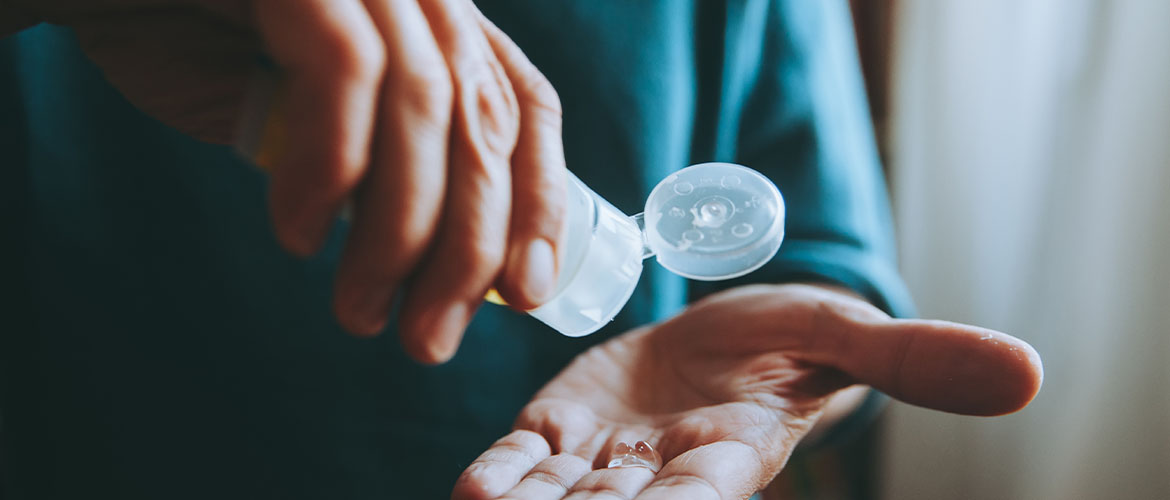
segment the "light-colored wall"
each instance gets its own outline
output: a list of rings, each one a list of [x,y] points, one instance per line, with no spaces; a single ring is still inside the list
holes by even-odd
[[[1047,379],[1038,399],[1022,413],[997,419],[975,419],[932,413],[898,405],[891,409],[883,465],[885,499],[1170,499],[1170,2],[1159,0],[903,0],[897,18],[890,153],[904,273],[924,316],[970,322],[1006,331],[1032,342],[1044,358]]]

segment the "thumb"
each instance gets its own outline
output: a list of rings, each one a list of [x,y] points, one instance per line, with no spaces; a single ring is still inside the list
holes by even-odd
[[[839,337],[833,349],[813,354],[807,359],[839,368],[857,380],[910,404],[961,414],[989,416],[1011,413],[1023,409],[1035,396],[1042,385],[1043,371],[1039,354],[1026,342],[1001,332],[952,322],[921,320],[897,320],[870,316],[864,319],[856,315],[841,315],[835,332]]]
[[[693,335],[692,344],[703,345],[709,350],[733,350],[737,355],[775,351],[807,363],[834,368],[847,374],[853,381],[873,387],[907,403],[954,413],[989,416],[1019,411],[1034,398],[1042,383],[1043,371],[1039,355],[1028,343],[1003,333],[973,326],[943,321],[893,319],[859,298],[821,287],[802,285],[740,287],[712,296],[662,326],[661,330]],[[733,325],[734,338],[709,335],[713,331],[728,331],[728,325]],[[670,345],[686,344],[672,338]]]

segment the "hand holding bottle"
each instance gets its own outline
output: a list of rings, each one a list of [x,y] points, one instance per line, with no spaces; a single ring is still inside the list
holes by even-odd
[[[353,200],[353,224],[336,277],[334,308],[342,326],[355,334],[372,335],[383,329],[396,296],[401,296],[400,330],[408,353],[423,362],[439,362],[451,357],[484,293],[494,285],[509,303],[526,310],[546,301],[555,284],[566,181],[561,139],[559,99],[548,82],[511,40],[483,17],[470,0],[83,0],[9,1],[19,17],[68,25],[75,30],[84,50],[128,100],[152,116],[195,137],[214,142],[230,142],[258,60],[270,59],[282,76],[284,138],[271,169],[270,213],[278,241],[289,251],[306,257],[319,249],[344,203]]]

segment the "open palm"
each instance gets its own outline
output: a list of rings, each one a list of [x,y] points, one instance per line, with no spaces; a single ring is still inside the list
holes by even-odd
[[[538,393],[517,419],[516,431],[500,440],[467,469],[454,490],[455,499],[592,497],[599,495],[620,498],[746,498],[767,484],[780,470],[800,439],[812,428],[832,393],[855,383],[869,384],[910,403],[957,413],[991,415],[1015,411],[1031,400],[1042,381],[1038,356],[1027,344],[1003,334],[970,326],[934,321],[894,320],[860,300],[813,286],[751,286],[713,296],[665,323],[637,329],[586,352]],[[666,464],[658,474],[646,468],[604,468],[616,443],[644,440],[657,448]]]

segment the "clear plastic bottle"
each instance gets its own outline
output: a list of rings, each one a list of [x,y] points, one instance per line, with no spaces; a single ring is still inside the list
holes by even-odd
[[[629,299],[637,284],[643,267],[644,247],[642,232],[636,222],[593,191],[570,173],[570,177],[566,221],[569,231],[563,247],[565,254],[553,299],[528,313],[567,336],[582,336],[593,332],[612,320]]]
[[[656,186],[647,201],[644,214],[627,216],[570,174],[567,216],[568,233],[554,298],[528,313],[564,335],[576,337],[590,334],[610,322],[630,298],[641,274],[643,259],[655,255],[659,263],[676,274],[697,280],[719,280],[737,277],[759,268],[774,256],[782,241],[785,210],[783,199],[774,184],[754,170],[728,163],[706,163],[685,168],[667,177]]]

